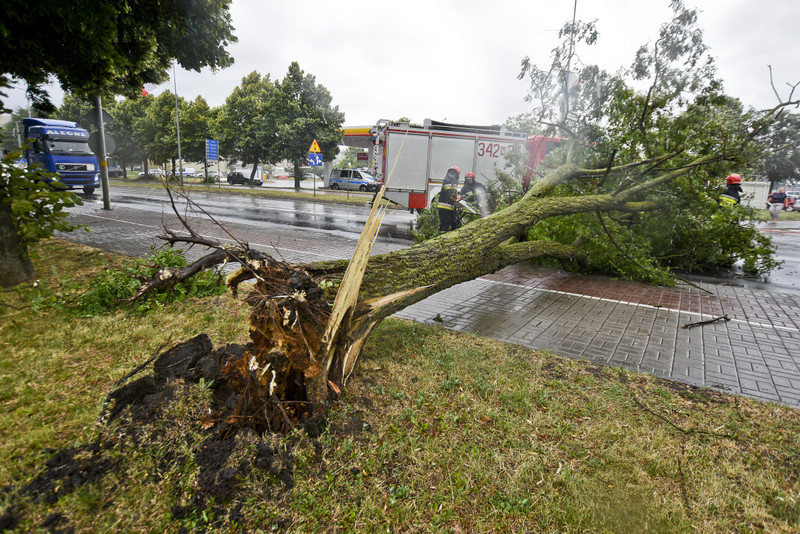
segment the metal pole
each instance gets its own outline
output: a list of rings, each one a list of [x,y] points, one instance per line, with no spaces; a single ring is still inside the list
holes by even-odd
[[[178,99],[177,88],[176,72],[175,65],[175,60],[173,60],[173,77],[175,92],[176,123],[177,144],[178,148],[178,152],[179,166],[178,164],[179,182],[182,187],[183,185],[183,171],[182,167],[181,144],[180,138],[179,119]]]
[[[98,95],[95,102],[97,122],[99,133],[100,157],[99,166],[100,164],[101,185],[103,196],[103,210],[111,210],[110,203],[108,173],[106,147],[104,125],[101,99]]]

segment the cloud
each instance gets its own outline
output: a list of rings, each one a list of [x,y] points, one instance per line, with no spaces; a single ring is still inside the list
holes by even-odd
[[[236,64],[218,73],[177,71],[177,91],[188,100],[202,94],[211,106],[219,106],[248,72],[256,71],[281,80],[294,60],[332,93],[333,104],[346,114],[346,124],[371,124],[380,119],[395,119],[405,115],[416,122],[428,118],[475,124],[494,124],[530,109],[524,101],[527,83],[517,79],[521,59],[526,56],[543,66],[549,62],[550,50],[557,45],[558,31],[573,15],[573,2],[456,0],[409,0],[394,3],[308,0],[301,3],[234,0],[230,11],[239,42],[229,48]],[[777,102],[769,84],[767,64],[772,64],[781,89],[785,81],[800,80],[796,54],[800,47],[800,33],[796,30],[800,9],[794,0],[725,0],[696,0],[700,23],[728,92],[754,107],[767,107]],[[655,39],[660,25],[670,19],[669,1],[614,0],[578,1],[577,17],[585,22],[597,19],[600,36],[597,46],[579,50],[581,59],[612,71],[631,65],[637,47]],[[174,90],[172,80],[151,92]],[[11,105],[24,105],[18,94]]]

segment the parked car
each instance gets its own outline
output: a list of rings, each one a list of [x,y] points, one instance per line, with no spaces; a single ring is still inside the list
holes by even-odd
[[[380,185],[370,174],[362,170],[346,169],[334,169],[331,174],[329,183],[329,187],[334,190],[358,190],[364,192],[368,191],[371,192],[377,191]]]
[[[286,180],[290,179],[290,175],[285,168],[281,167],[274,167],[272,170],[272,175],[275,179]]]
[[[238,171],[233,171],[228,174],[227,179],[228,184],[234,185],[239,184],[244,185],[249,183],[249,177]],[[263,183],[261,179],[256,175],[253,180],[253,185],[257,186],[261,186]]]
[[[151,178],[160,178],[165,176],[165,172],[158,168],[147,169],[149,170],[146,174],[144,171],[138,173],[139,178],[144,178],[148,176]]]
[[[123,177],[123,173],[121,167],[117,166],[109,166],[108,169],[108,176],[111,177]]]

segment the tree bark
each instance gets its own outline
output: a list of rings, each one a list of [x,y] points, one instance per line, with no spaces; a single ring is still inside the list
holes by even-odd
[[[5,288],[14,286],[34,279],[36,274],[28,253],[27,247],[22,247],[19,236],[13,222],[11,211],[7,205],[0,203],[0,285]]]

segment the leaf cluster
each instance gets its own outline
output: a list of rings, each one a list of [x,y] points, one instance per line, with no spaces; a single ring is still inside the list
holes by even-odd
[[[219,274],[212,271],[205,271],[177,284],[169,291],[160,290],[152,292],[133,303],[124,302],[139,290],[143,281],[151,278],[164,268],[178,268],[186,266],[188,262],[182,250],[166,248],[152,251],[147,257],[125,260],[123,264],[101,270],[92,278],[81,281],[60,278],[58,287],[52,287],[45,283],[38,283],[29,289],[21,286],[19,290],[28,293],[27,298],[36,309],[54,308],[61,309],[79,316],[92,316],[112,313],[121,308],[140,314],[144,314],[161,309],[164,305],[194,297],[200,298],[225,293],[226,289]]]
[[[759,125],[760,116],[744,111],[740,101],[725,95],[697,23],[696,11],[686,8],[681,0],[673,0],[673,18],[662,26],[656,40],[639,48],[631,66],[612,74],[580,61],[579,48],[593,44],[598,39],[593,23],[569,22],[560,33],[562,41],[552,52],[550,65],[543,69],[523,59],[521,77],[531,80],[529,99],[534,105],[530,114],[514,119],[519,124],[538,124],[544,132],[569,138],[553,165],[576,163],[583,169],[575,180],[548,193],[554,196],[580,198],[590,195],[613,195],[632,188],[642,189],[635,200],[655,203],[659,210],[640,213],[587,213],[555,219],[531,229],[529,239],[553,239],[566,245],[580,239],[594,269],[622,276],[663,282],[673,269],[690,270],[725,268],[742,259],[747,269],[765,272],[775,267],[770,242],[749,223],[756,216],[746,207],[721,208],[717,201],[725,175],[734,172],[747,175],[755,158],[776,144],[753,145],[753,132],[762,129],[767,133],[772,120]],[[682,174],[679,179],[669,178],[672,173]]]
[[[22,257],[27,257],[29,247],[44,239],[51,237],[57,231],[67,232],[80,228],[67,222],[68,208],[82,204],[82,200],[75,194],[59,188],[59,183],[56,175],[39,170],[19,168],[16,163],[21,154],[15,151],[7,154],[0,161],[0,209],[8,215],[19,238],[19,252]],[[54,180],[48,184],[45,179]]]
[[[202,67],[223,68],[233,63],[233,59],[225,49],[230,44],[236,42],[229,12],[231,0],[194,0],[190,2],[162,2],[155,0],[109,2],[100,0],[87,0],[79,4],[59,2],[21,2],[17,0],[1,0],[0,5],[4,18],[0,25],[0,87],[15,79],[28,83],[28,94],[38,111],[49,111],[53,109],[43,85],[55,76],[63,89],[85,97],[121,94],[133,96],[147,83],[160,83],[165,80],[173,58],[186,69],[199,71]]]

